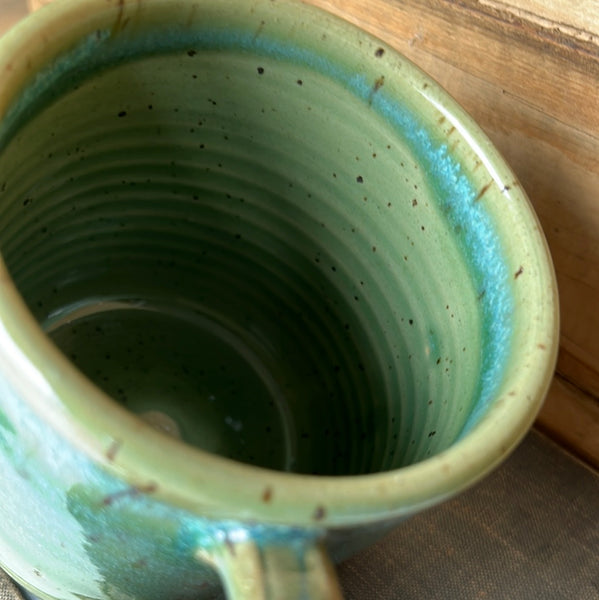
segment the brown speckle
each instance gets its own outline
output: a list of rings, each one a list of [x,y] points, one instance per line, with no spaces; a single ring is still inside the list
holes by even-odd
[[[296,83],[298,84],[296,85],[302,86],[303,84],[303,80],[299,79],[298,79]]]
[[[546,350],[547,348],[546,344],[540,343],[536,345],[538,346],[537,347],[542,350]]]
[[[123,20],[124,12],[124,8],[125,0],[118,0],[118,12],[117,17],[113,26],[112,31],[113,34],[124,28],[128,21],[128,19]]]
[[[262,497],[262,501],[265,503],[270,503],[272,499],[273,495],[273,489],[269,486],[263,490]]]
[[[516,279],[520,277],[523,274],[524,270],[522,266],[521,265],[517,271],[516,271],[514,275],[514,279]]]
[[[261,20],[261,21],[254,35],[254,36],[253,40],[256,41],[256,40],[261,34],[263,29],[266,24],[264,20]]]
[[[229,537],[227,534],[225,537],[225,544],[227,548],[232,556],[236,556],[236,550],[235,546],[233,542]]]
[[[412,201],[412,206],[414,207],[418,205],[418,202],[416,198],[413,198]]]
[[[139,569],[147,567],[147,560],[143,558],[141,558],[133,562],[131,566],[136,569]]]
[[[155,492],[158,488],[157,483],[151,482],[142,486],[133,486],[108,495],[103,498],[102,503],[105,506],[109,506],[121,499],[128,498],[126,497],[132,498],[141,494],[149,494]]]
[[[374,80],[374,84],[372,87],[372,92],[376,94],[385,84],[385,77],[386,76],[382,75],[380,77]]]
[[[106,458],[111,462],[115,461],[116,456],[120,450],[122,446],[122,441],[115,439],[109,447],[106,452]]]
[[[147,494],[155,493],[158,489],[158,485],[154,482],[150,482],[150,483],[135,488],[138,493]]]
[[[364,181],[363,177],[360,175],[359,174],[356,178],[356,181],[359,183],[363,183]]]
[[[375,52],[375,56],[378,58],[380,58],[384,55],[385,51],[382,47],[379,47]]]
[[[326,509],[324,506],[320,505],[315,508],[313,515],[313,519],[316,521],[320,521],[323,520],[326,516]]]
[[[476,198],[475,197],[475,202],[478,202],[490,188],[493,182],[491,181],[490,181],[482,187],[479,192]]]
[[[371,105],[375,95],[380,89],[382,87],[383,87],[385,81],[385,77],[382,75],[376,79],[371,89],[369,97],[369,105]]]

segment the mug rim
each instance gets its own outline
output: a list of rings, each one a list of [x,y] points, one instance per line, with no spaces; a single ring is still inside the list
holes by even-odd
[[[206,517],[256,520],[298,526],[341,526],[409,515],[453,495],[478,481],[507,456],[530,428],[548,391],[557,357],[559,325],[557,287],[549,250],[533,208],[514,175],[484,133],[447,92],[398,51],[351,24],[319,8],[294,0],[276,1],[287,22],[301,14],[305,20],[315,20],[335,34],[355,37],[371,48],[380,48],[399,66],[397,78],[418,89],[423,101],[446,114],[493,177],[494,185],[489,192],[489,204],[499,215],[498,200],[510,206],[502,213],[507,225],[520,222],[520,244],[531,262],[535,276],[518,278],[522,303],[517,307],[531,319],[516,326],[521,344],[514,344],[502,386],[486,414],[466,435],[441,453],[400,469],[364,475],[342,476],[313,476],[274,471],[226,459],[166,437],[124,409],[81,374],[49,340],[25,304],[0,257],[0,354],[10,370],[24,367],[39,394],[26,396],[29,407],[73,445],[107,470],[140,490],[151,490],[152,497]],[[0,96],[0,119],[12,99],[24,88],[28,72],[57,54],[73,40],[93,30],[102,18],[106,23],[137,7],[139,1],[59,0],[24,20],[0,40],[0,68],[5,84]],[[54,41],[42,33],[43,49],[34,56],[33,41],[40,39],[40,32],[59,28],[63,31]],[[144,10],[163,7],[171,0],[144,0]],[[222,0],[220,7],[248,6],[247,0]],[[265,7],[274,3],[256,0],[251,5]]]

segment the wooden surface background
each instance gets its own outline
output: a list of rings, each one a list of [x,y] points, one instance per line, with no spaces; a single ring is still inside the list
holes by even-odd
[[[594,466],[599,465],[599,5],[595,0],[406,0],[306,0],[364,28],[402,52],[441,83],[477,120],[511,165],[529,195],[543,225],[553,255],[560,290],[562,333],[557,373],[537,425]],[[25,0],[0,0],[0,32],[26,13]]]

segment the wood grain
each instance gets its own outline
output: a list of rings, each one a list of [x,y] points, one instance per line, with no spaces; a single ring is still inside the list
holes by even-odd
[[[495,8],[498,11],[515,15],[547,28],[556,28],[574,37],[589,38],[589,34],[593,35],[599,33],[599,4],[594,0],[578,0],[574,2],[570,0],[480,0],[480,4]]]
[[[558,375],[554,380],[543,410],[537,422],[537,427],[554,439],[561,445],[595,468],[599,470],[599,437],[597,433],[599,429],[599,412],[597,408],[597,399],[586,395],[574,384],[564,379]]]
[[[27,8],[25,0],[0,0],[0,35],[7,30],[27,14]]]

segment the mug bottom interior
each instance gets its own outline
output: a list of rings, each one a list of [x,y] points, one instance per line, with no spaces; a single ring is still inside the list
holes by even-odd
[[[248,345],[242,337],[214,318],[177,306],[167,298],[162,305],[154,299],[134,298],[100,298],[81,301],[54,314],[49,322],[42,325],[50,337],[81,371],[126,408],[139,415],[156,428],[185,442],[233,459],[287,472],[295,470],[295,436],[292,418],[286,406],[286,394],[273,375],[277,365],[266,364],[260,352]],[[307,384],[301,393],[312,393]]]

